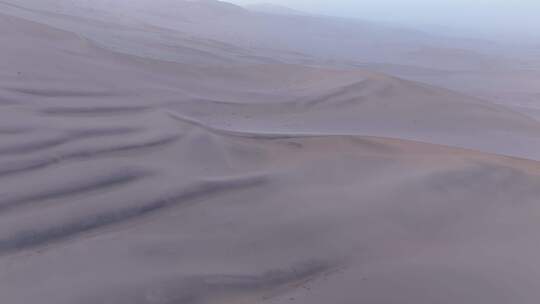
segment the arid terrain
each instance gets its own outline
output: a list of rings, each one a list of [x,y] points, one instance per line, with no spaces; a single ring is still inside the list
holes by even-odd
[[[540,298],[540,220],[540,49],[492,41],[451,37],[351,19],[316,16],[277,7],[255,6],[246,8],[218,1],[157,0],[128,5],[129,0],[72,1],[68,0],[0,0],[0,303],[13,304],[230,304],[235,303],[376,304],[537,304]]]

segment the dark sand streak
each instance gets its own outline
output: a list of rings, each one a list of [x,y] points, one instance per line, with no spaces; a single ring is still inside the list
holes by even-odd
[[[121,170],[114,174],[94,179],[88,182],[79,182],[56,189],[35,193],[27,194],[19,197],[8,199],[0,199],[0,213],[4,212],[11,209],[48,200],[57,199],[83,194],[96,191],[101,191],[119,186],[125,185],[141,179],[149,175],[151,173],[144,171],[127,169],[129,170]]]
[[[109,226],[121,224],[130,221],[143,217],[167,208],[183,205],[229,192],[257,187],[264,185],[268,182],[267,176],[249,176],[251,177],[233,178],[225,180],[202,181],[170,196],[164,196],[153,201],[145,203],[141,205],[115,210],[100,213],[83,218],[74,219],[55,226],[19,232],[0,240],[0,254],[22,250],[64,240],[78,235],[84,233]]]
[[[169,136],[158,139],[144,142],[101,148],[96,148],[92,150],[80,151],[66,153],[57,157],[53,157],[28,161],[14,162],[0,167],[0,178],[18,174],[20,174],[43,169],[61,162],[79,159],[90,159],[111,154],[119,153],[138,152],[142,150],[166,146],[174,143],[180,139],[180,136],[176,135],[173,136]]]

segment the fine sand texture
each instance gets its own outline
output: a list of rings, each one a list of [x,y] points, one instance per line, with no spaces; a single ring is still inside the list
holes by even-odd
[[[281,8],[260,6],[247,9],[219,1],[135,1],[136,5],[126,5],[130,1],[1,0],[0,9],[0,304],[235,304],[239,303],[368,304],[536,304],[540,299],[540,220],[540,105],[534,97],[539,73],[531,56],[490,52],[485,41],[453,40],[417,32],[356,21],[311,16]],[[527,73],[514,62],[529,62]]]

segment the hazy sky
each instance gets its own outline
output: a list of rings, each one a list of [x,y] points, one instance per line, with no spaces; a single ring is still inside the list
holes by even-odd
[[[498,31],[505,31],[520,32],[525,35],[538,33],[540,29],[540,0],[261,0],[227,0],[238,4],[259,3],[263,2],[278,4],[305,11],[315,13],[353,17],[384,21],[392,21],[409,24],[434,25],[448,26],[460,29],[467,28],[482,30],[494,29]]]

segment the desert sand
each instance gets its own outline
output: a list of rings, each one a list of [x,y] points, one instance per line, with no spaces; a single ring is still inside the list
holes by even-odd
[[[531,54],[501,47],[491,53],[491,43],[444,37],[358,21],[249,9],[218,1],[155,1],[161,4],[126,5],[124,1],[93,1],[73,3],[67,0],[2,0],[0,8],[0,304],[146,303],[151,304],[275,303],[344,304],[421,303],[536,304],[540,298],[540,246],[537,235],[540,225],[540,107],[538,103],[540,68]]]

